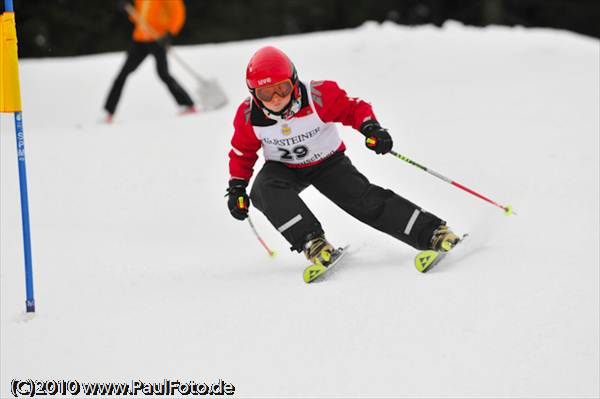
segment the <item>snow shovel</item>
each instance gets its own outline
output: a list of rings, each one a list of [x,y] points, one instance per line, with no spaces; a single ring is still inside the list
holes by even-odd
[[[223,89],[216,79],[206,79],[201,76],[195,71],[172,49],[168,50],[172,57],[191,75],[196,79],[198,85],[196,93],[197,93],[201,109],[206,110],[212,110],[220,108],[228,103],[228,99]]]

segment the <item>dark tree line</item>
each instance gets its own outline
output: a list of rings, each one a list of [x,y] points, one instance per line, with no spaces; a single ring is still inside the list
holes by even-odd
[[[600,0],[284,0],[186,0],[187,12],[187,23],[174,43],[187,44],[229,41],[308,32],[355,27],[367,20],[385,21],[390,20],[400,24],[413,25],[431,23],[439,26],[449,19],[457,20],[470,25],[483,26],[491,24],[517,25],[565,29],[600,38]],[[71,56],[121,50],[125,49],[129,41],[132,27],[125,14],[119,7],[120,0],[14,0],[16,12],[20,57]]]

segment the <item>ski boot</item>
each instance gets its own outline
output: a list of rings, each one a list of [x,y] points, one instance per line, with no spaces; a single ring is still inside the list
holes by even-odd
[[[459,237],[454,233],[445,225],[441,225],[434,231],[432,236],[431,243],[431,249],[435,251],[444,252],[448,252],[460,241],[460,237]]]
[[[307,259],[311,262],[310,266],[306,267],[303,274],[303,278],[306,283],[310,283],[329,270],[329,266],[331,266],[339,260],[343,253],[343,249],[336,250],[322,235],[309,239],[304,246],[304,253]]]
[[[440,226],[433,232],[430,244],[430,250],[421,251],[415,258],[415,262],[414,263],[416,268],[419,272],[424,273],[428,271],[441,261],[462,239],[454,233],[444,224]]]
[[[309,240],[304,246],[304,253],[307,259],[314,265],[320,265],[326,267],[331,263],[331,258],[334,251],[334,247],[322,236],[318,236],[314,238]]]

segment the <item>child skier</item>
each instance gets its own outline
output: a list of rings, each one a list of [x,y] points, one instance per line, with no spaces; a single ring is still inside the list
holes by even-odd
[[[420,250],[450,251],[460,238],[449,230],[444,221],[391,191],[370,183],[353,165],[344,152],[345,146],[337,131],[336,122],[351,126],[364,135],[367,148],[378,154],[387,154],[392,148],[392,139],[387,130],[381,127],[374,114],[371,105],[357,98],[349,97],[334,81],[313,81],[306,83],[299,81],[295,67],[285,53],[273,47],[263,47],[253,55],[246,69],[246,82],[251,94],[240,106],[235,117],[229,165],[230,173],[228,207],[233,217],[242,221],[247,217],[250,201],[246,191],[257,158],[257,151],[262,147],[266,162],[255,178],[250,195],[253,205],[262,212],[291,245],[291,250],[302,252],[313,265],[328,266],[336,250],[325,238],[321,224],[299,196],[302,190],[311,185],[345,211],[359,220]]]

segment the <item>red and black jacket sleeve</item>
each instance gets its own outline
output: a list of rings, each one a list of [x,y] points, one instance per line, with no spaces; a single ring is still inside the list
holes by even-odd
[[[250,113],[251,109],[250,100],[249,98],[240,105],[237,111],[234,121],[234,133],[231,142],[232,148],[229,153],[229,161],[230,179],[241,179],[248,182],[253,174],[253,168],[258,158],[257,152],[261,147],[261,142],[257,137],[250,121]]]
[[[370,104],[358,98],[348,96],[345,90],[341,89],[335,81],[311,81],[311,95],[317,113],[323,122],[338,122],[358,130],[363,123],[368,120],[377,120]]]

